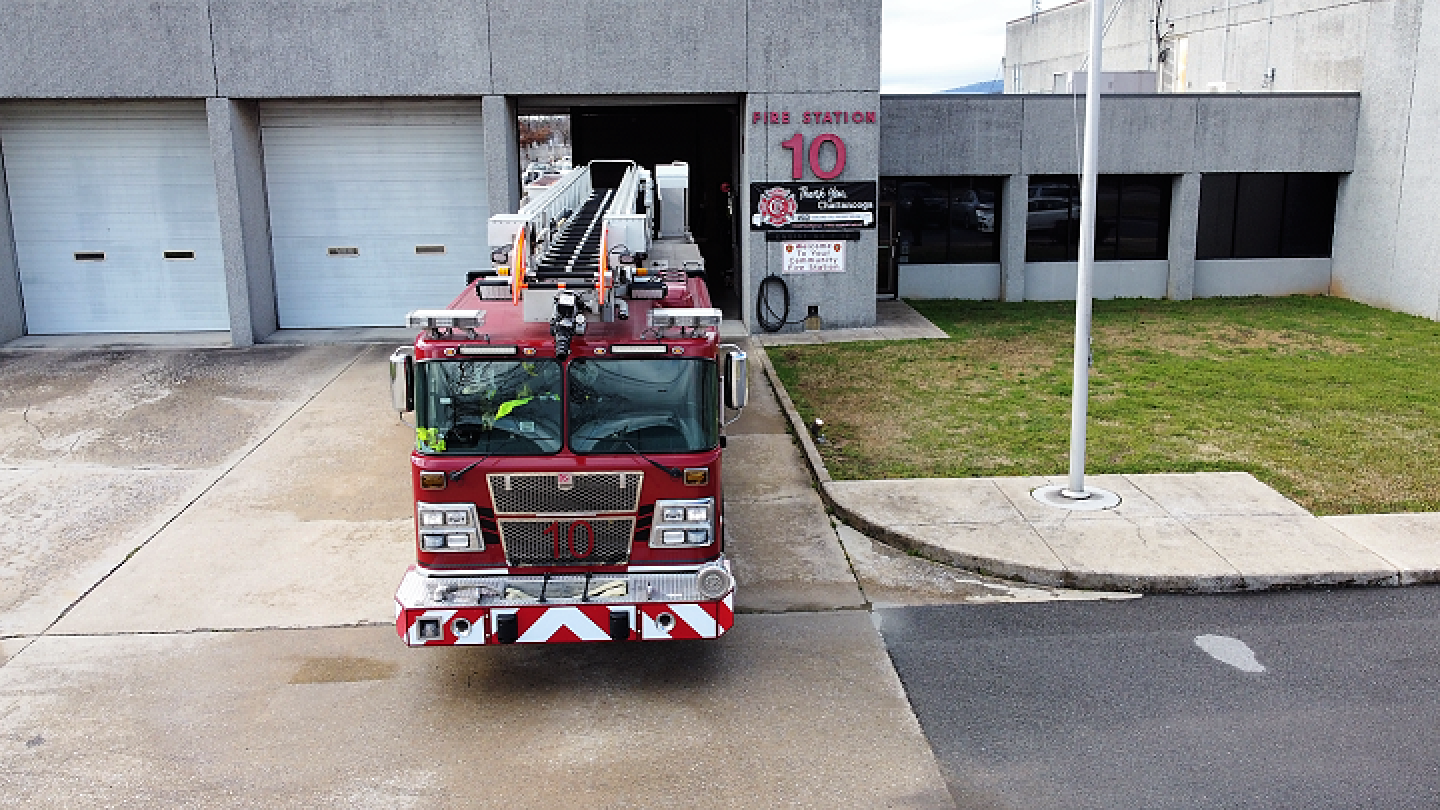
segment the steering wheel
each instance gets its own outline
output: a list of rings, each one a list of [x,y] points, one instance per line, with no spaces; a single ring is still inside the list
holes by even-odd
[[[483,426],[469,423],[464,423],[453,426],[449,431],[450,437],[455,443],[466,445],[476,445],[481,441]]]

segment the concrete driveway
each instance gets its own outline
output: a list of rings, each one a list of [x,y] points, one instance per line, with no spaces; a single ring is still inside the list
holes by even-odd
[[[391,594],[413,553],[406,456],[414,432],[389,409],[384,366],[389,347],[344,345],[233,350],[0,350],[0,744],[0,805],[402,806],[611,807],[646,806],[951,807],[938,768],[866,609],[867,602],[813,489],[793,473],[800,460],[763,386],[727,450],[732,545],[746,612],[719,642],[486,649],[409,650],[393,635]]]

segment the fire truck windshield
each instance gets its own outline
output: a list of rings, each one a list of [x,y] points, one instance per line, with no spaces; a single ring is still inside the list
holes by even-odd
[[[562,448],[562,371],[555,360],[519,361],[476,361],[439,361],[416,363],[416,401],[417,443],[421,452],[499,455],[555,454]]]
[[[574,453],[665,453],[698,452],[714,448],[718,442],[718,389],[715,362],[701,359],[618,359],[592,360],[577,357],[569,362],[570,446]]]

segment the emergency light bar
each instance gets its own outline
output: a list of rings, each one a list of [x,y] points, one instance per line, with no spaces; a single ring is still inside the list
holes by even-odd
[[[648,313],[647,326],[652,329],[663,329],[676,327],[685,328],[719,327],[722,317],[722,310],[714,308],[653,308]]]
[[[433,330],[443,328],[477,328],[484,324],[486,312],[483,310],[416,310],[407,314],[407,327]]]
[[[510,356],[518,353],[518,347],[511,345],[468,345],[459,347],[458,351],[461,356]]]

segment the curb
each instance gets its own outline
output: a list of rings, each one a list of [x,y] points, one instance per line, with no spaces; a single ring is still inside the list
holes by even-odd
[[[753,348],[784,412],[794,434],[798,439],[813,477],[820,486],[821,495],[828,505],[837,506],[825,490],[825,486],[833,481],[824,464],[823,460],[794,404],[769,359],[765,347],[756,342]]]
[[[1433,580],[1399,566],[1389,569],[1297,573],[1293,575],[1246,575],[1242,572],[1203,574],[1158,574],[1068,569],[1063,566],[1047,567],[942,547],[877,522],[847,505],[835,490],[847,482],[834,482],[807,428],[762,346],[755,351],[799,444],[823,502],[836,518],[873,539],[932,561],[999,578],[1024,582],[1039,586],[1154,593],[1175,592],[1210,593],[1255,591],[1292,588],[1397,586]],[[1391,566],[1395,563],[1362,543],[1357,543]]]

